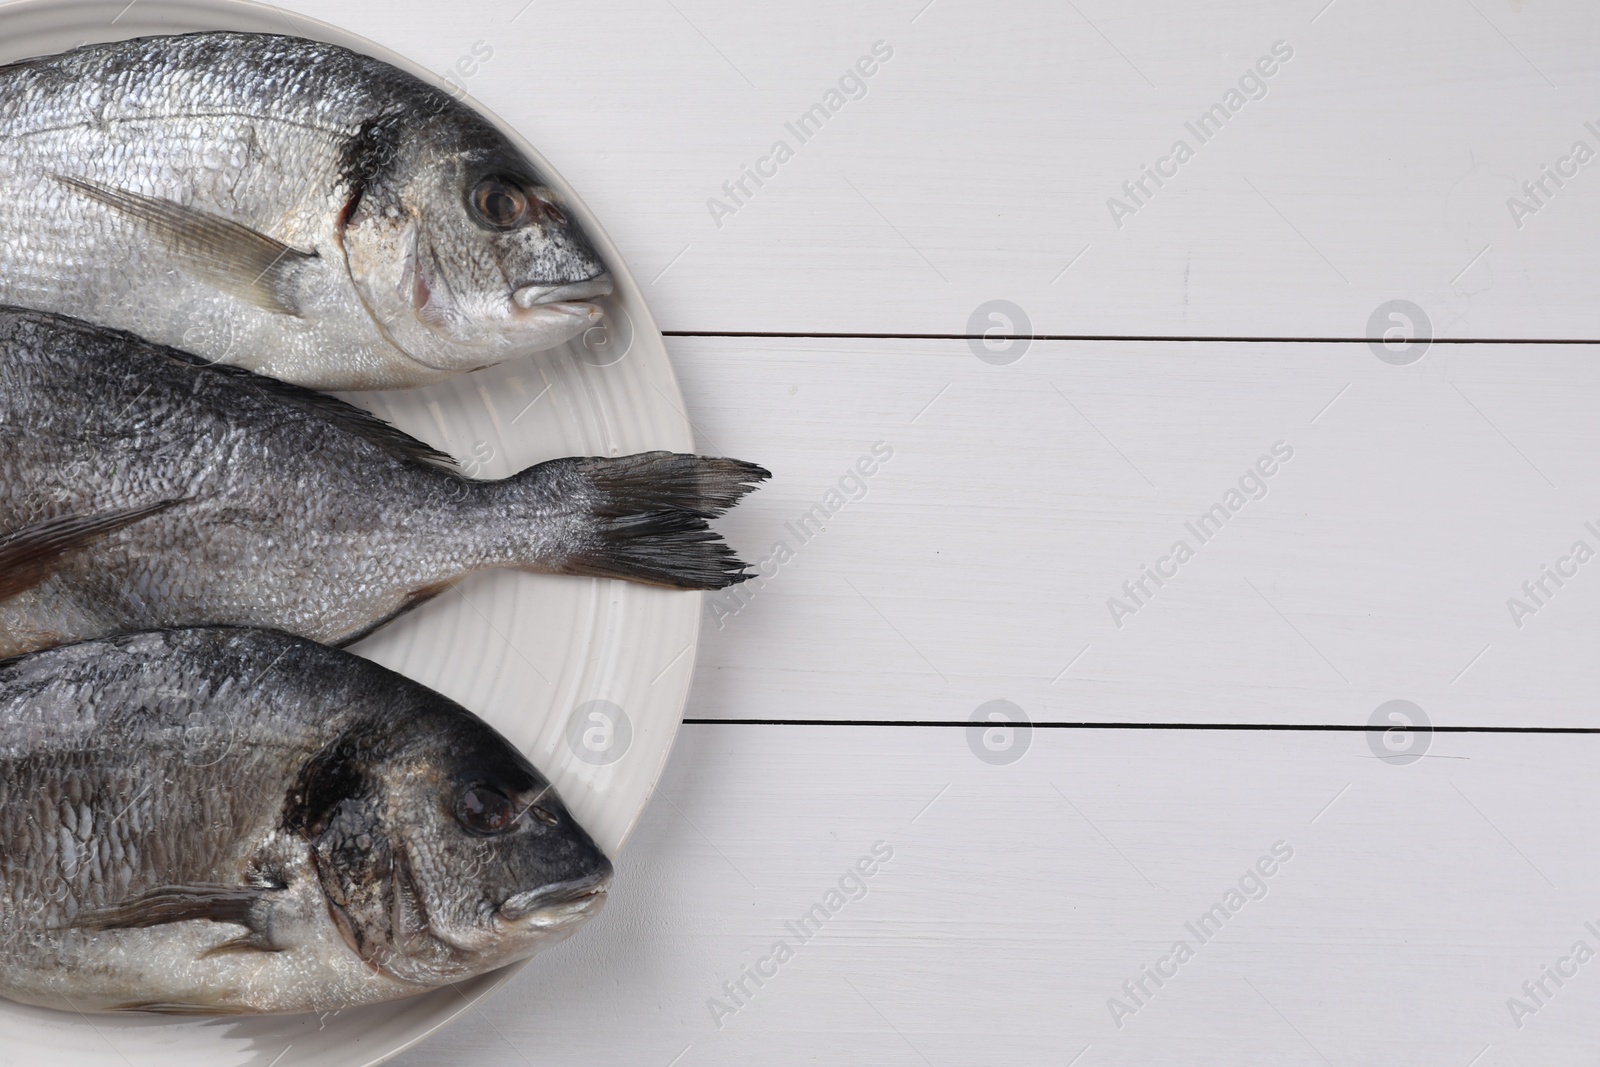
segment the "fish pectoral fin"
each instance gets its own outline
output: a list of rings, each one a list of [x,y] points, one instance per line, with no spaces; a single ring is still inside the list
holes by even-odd
[[[281,314],[298,315],[291,284],[292,274],[301,264],[318,257],[317,253],[299,250],[246,226],[198,208],[187,207],[169,200],[122,190],[96,182],[55,174],[56,181],[149,227],[179,260],[181,264],[221,290],[264,309]]]
[[[44,521],[0,537],[0,602],[45,582],[66,557],[99,539],[179,504],[182,500],[166,500],[151,505],[122,509],[95,515],[70,515]]]
[[[197,920],[241,925],[252,931],[248,937],[240,939],[264,950],[272,948],[267,937],[268,900],[279,890],[241,885],[189,885],[162,887],[103,909],[80,913],[70,925],[75,928],[97,931],[146,928],[180,922]]]
[[[199,954],[199,960],[247,953],[284,951],[282,947],[271,943],[261,935],[253,931],[246,936],[230,939],[209,948]]]
[[[246,1009],[235,1007],[210,1004],[174,1002],[135,1002],[111,1006],[102,1010],[112,1013],[142,1013],[181,1016],[241,1015],[247,1013]]]

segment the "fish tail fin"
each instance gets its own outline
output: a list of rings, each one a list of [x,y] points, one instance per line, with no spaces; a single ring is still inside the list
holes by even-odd
[[[754,577],[707,521],[731,508],[771,475],[763,468],[746,462],[658,451],[613,458],[588,457],[557,460],[538,465],[511,480],[547,506],[552,504],[574,521],[561,523],[539,569],[563,574],[622,579],[679,589],[721,589]]]

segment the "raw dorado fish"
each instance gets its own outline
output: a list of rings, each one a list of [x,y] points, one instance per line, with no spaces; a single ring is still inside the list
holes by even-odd
[[[769,474],[753,464],[660,452],[613,458],[568,458],[542,463],[503,481],[474,481],[452,467],[449,458],[344,401],[87,324],[34,312],[0,309],[0,656],[129,631],[205,625],[259,626],[338,645],[352,641],[476,571],[495,568],[626,579],[684,589],[723,588],[750,575],[705,520],[733,505]]]
[[[0,664],[0,996],[75,1012],[144,1011],[191,1014],[324,1011],[404,997],[503,966],[564,938],[601,909],[613,868],[545,779],[507,740],[469,712],[435,692],[352,655],[267,630],[191,629],[125,636],[56,649]]]
[[[282,379],[323,390],[412,387],[558,345],[598,322],[594,300],[613,289],[607,269],[534,165],[477,111],[388,64],[330,45],[284,36],[206,33],[94,45],[0,69],[0,303],[70,314]]]

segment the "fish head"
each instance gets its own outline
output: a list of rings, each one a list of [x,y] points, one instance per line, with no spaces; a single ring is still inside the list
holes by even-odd
[[[306,825],[315,835],[312,852],[333,915],[348,944],[371,965],[394,978],[430,987],[479,974],[524,958],[571,935],[603,908],[613,871],[611,862],[567,809],[549,781],[507,741],[481,721],[451,705],[452,715],[408,714],[399,726],[391,719],[366,742],[345,751],[329,769],[327,792],[309,807],[326,813]]]
[[[417,362],[439,371],[469,370],[555,347],[598,323],[602,313],[595,300],[614,291],[611,275],[559,194],[542,179],[533,163],[485,120],[464,108],[448,108],[438,116],[403,123],[403,130],[374,135],[394,142],[385,152],[355,152],[346,176],[353,193],[342,223],[342,240],[353,283],[367,309],[389,342]]]

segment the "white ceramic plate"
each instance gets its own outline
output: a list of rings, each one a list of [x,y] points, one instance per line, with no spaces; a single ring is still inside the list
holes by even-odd
[[[519,745],[549,777],[600,845],[614,857],[641,813],[676,737],[694,664],[701,596],[605,581],[496,573],[480,575],[358,645],[356,651],[448,694],[485,718]],[[565,197],[615,275],[618,292],[608,302],[607,328],[554,352],[411,392],[362,395],[352,398],[451,454],[478,477],[501,478],[544,459],[574,455],[618,455],[658,448],[690,452],[694,441],[662,339],[627,268],[597,220],[536,150],[499,123]],[[208,1067],[329,1067],[379,1063],[428,1036],[508,977],[514,968],[455,987],[387,1005],[327,1015],[181,1021],[155,1017],[75,1016],[0,1002],[0,1054],[10,1063],[81,1067],[204,1064]],[[0,6],[0,63],[55,53],[86,43],[207,30],[289,33],[334,43],[380,58],[444,88],[433,74],[370,42],[302,16],[237,0],[26,0]]]

